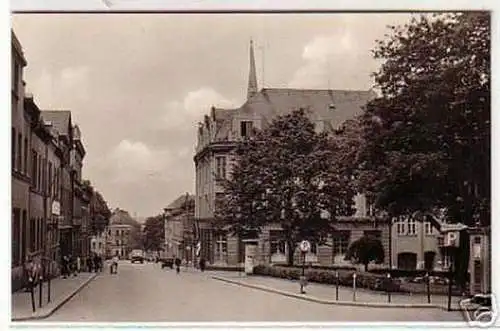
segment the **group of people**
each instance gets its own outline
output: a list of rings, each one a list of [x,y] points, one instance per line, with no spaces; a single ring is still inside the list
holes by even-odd
[[[103,268],[103,261],[102,257],[99,254],[95,253],[94,254],[88,257],[86,263],[88,273],[89,272],[102,272]]]
[[[77,276],[77,274],[83,270],[85,270],[88,272],[98,272],[103,270],[103,260],[101,256],[96,253],[88,257],[85,262],[85,266],[82,265],[82,260],[79,256],[75,257],[70,254],[64,255],[62,256],[61,267],[61,274],[63,278],[67,278],[71,276]]]

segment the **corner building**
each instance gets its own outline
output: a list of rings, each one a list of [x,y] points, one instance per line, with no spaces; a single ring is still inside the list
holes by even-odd
[[[236,161],[231,154],[238,141],[250,134],[253,128],[262,129],[269,125],[276,116],[286,115],[297,109],[303,108],[308,110],[308,115],[318,132],[334,132],[344,122],[362,113],[362,107],[376,94],[370,90],[365,91],[275,88],[265,88],[258,91],[253,45],[250,43],[250,68],[246,103],[236,109],[219,109],[212,106],[210,114],[204,116],[203,122],[199,124],[197,135],[197,144],[194,158],[196,173],[195,219],[198,225],[202,256],[213,265],[236,265],[244,262],[244,238],[231,237],[226,231],[216,232],[213,227],[216,202],[223,191],[219,178],[228,178],[231,168]],[[382,227],[370,217],[372,208],[367,205],[363,195],[358,195],[355,199],[357,213],[352,217],[346,217],[339,220],[338,228],[325,246],[313,245],[308,261],[321,264],[344,263],[343,258],[349,244],[367,232],[380,238],[387,250],[389,239],[387,226]],[[285,262],[288,249],[283,237],[279,223],[264,228],[259,238],[257,250],[259,263],[272,263]],[[300,255],[296,252],[295,259]]]

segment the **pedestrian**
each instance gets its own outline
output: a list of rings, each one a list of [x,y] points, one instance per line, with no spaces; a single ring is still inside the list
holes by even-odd
[[[205,268],[205,266],[206,262],[204,258],[203,257],[200,259],[199,266],[201,271],[204,272]]]
[[[79,255],[76,260],[76,272],[79,273],[81,272],[81,259]]]
[[[178,258],[175,258],[176,271],[178,275],[180,272],[181,259],[177,257]]]
[[[92,257],[89,255],[86,260],[86,264],[87,270],[88,272],[92,272],[93,268],[92,261]]]
[[[112,272],[110,273],[115,273],[116,275],[117,271],[119,258],[118,255],[118,253],[115,253],[117,254],[113,257],[111,267]]]
[[[94,271],[97,273],[99,270],[99,259],[97,253],[95,253],[94,256],[93,261]]]
[[[67,255],[63,255],[61,263],[62,269],[62,275],[65,280],[69,275],[69,258]]]

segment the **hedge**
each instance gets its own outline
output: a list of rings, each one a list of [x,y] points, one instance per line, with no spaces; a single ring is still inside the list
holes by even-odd
[[[380,273],[362,272],[356,271],[356,287],[369,289],[369,290],[411,293],[426,293],[426,288],[425,284],[408,284],[403,282],[398,278],[392,278],[390,281],[387,277],[387,273],[381,274]],[[325,284],[336,284],[337,280],[336,275],[338,271],[338,282],[340,286],[353,287],[353,275],[356,270],[350,270],[340,269],[335,271],[325,268],[305,268],[305,275],[308,281]],[[254,267],[253,273],[256,275],[268,276],[293,280],[299,280],[302,273],[301,267],[272,266],[264,265],[259,265]],[[431,284],[430,289],[432,294],[447,294],[447,286],[437,285]],[[460,295],[458,288],[453,288],[454,295]]]
[[[331,266],[311,265],[307,265],[306,263],[306,268],[322,270],[333,270],[333,271],[337,270],[341,270],[356,271],[357,269],[356,267],[347,265],[340,265],[334,266],[336,265]],[[278,267],[284,267],[288,268],[289,266],[286,264],[273,264],[273,266]],[[301,266],[299,265],[294,266],[297,267],[301,268]]]
[[[206,265],[205,270],[220,271],[238,271],[242,272],[244,271],[244,267],[236,266],[212,266]]]

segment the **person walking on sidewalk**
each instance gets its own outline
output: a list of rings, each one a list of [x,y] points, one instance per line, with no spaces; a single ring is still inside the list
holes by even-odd
[[[202,257],[199,262],[199,266],[201,271],[204,272],[206,264],[206,262],[204,258]]]
[[[76,259],[76,272],[79,273],[81,272],[81,258],[79,255]]]
[[[94,272],[96,272],[97,273],[100,269],[99,262],[99,258],[97,253],[95,253],[93,259]]]
[[[175,259],[176,271],[178,275],[180,272],[180,268],[181,262],[180,258],[176,257]]]

